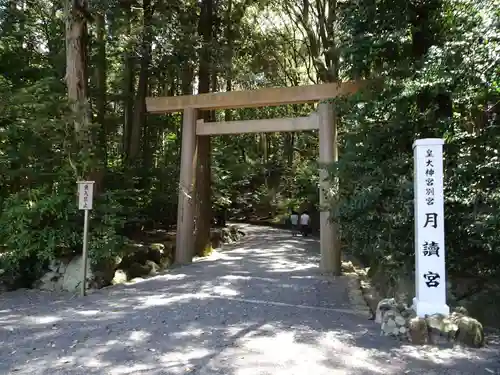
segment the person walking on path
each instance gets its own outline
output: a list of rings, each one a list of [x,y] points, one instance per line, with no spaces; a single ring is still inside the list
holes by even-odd
[[[300,223],[302,236],[306,238],[309,233],[310,229],[310,217],[308,214],[307,210],[305,210],[300,217]]]
[[[299,231],[299,216],[297,212],[293,210],[290,216],[290,220],[292,233],[292,236],[296,236]]]

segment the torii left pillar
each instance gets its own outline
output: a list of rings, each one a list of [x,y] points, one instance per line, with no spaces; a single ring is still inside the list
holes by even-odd
[[[181,264],[192,263],[194,240],[193,241],[194,222],[195,177],[196,165],[196,130],[197,110],[194,108],[185,108],[183,114],[182,133],[181,156],[178,207],[175,262]]]
[[[328,205],[329,204],[327,191],[331,188],[331,183],[328,179],[328,172],[324,167],[338,161],[337,130],[336,121],[333,104],[327,102],[318,104],[319,135],[319,156],[320,168],[319,175],[320,179],[319,183],[320,195],[320,249],[321,253],[320,266],[321,271],[328,274],[341,275],[341,254],[340,243],[338,233],[338,224],[330,219],[330,211]],[[338,180],[333,183],[338,185]],[[335,185],[333,190],[338,190]]]

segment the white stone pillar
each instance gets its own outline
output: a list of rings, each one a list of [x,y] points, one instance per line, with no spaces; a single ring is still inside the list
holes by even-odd
[[[416,266],[415,275],[416,295],[413,302],[417,315],[423,317],[434,313],[449,314],[449,308],[446,302],[446,290],[447,286],[446,279],[445,254],[444,221],[443,170],[443,147],[444,141],[440,139],[420,139],[415,141],[413,145],[414,155],[414,205],[415,227],[415,256]]]

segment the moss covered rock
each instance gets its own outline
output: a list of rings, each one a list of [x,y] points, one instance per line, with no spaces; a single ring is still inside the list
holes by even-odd
[[[397,304],[396,300],[393,298],[386,298],[384,299],[380,300],[377,306],[376,313],[375,321],[378,323],[382,323],[383,321],[383,315],[388,311],[396,308]]]
[[[427,315],[424,317],[417,317],[415,311],[402,303],[398,303],[395,298],[387,298],[380,301],[377,307],[377,318],[381,324],[381,334],[395,336],[403,338],[405,331],[410,342],[419,345],[428,344],[444,344],[448,345],[461,344],[466,346],[478,348],[484,346],[485,342],[485,338],[482,324],[477,320],[467,315],[467,310],[462,307],[457,307],[453,313],[448,315],[440,314]]]
[[[429,341],[428,326],[425,318],[418,317],[414,317],[409,320],[408,325],[408,337],[411,343],[418,345],[423,345],[428,343]]]
[[[162,243],[154,243],[149,245],[149,248],[147,252],[147,257],[146,261],[152,261],[156,263],[160,263],[163,256],[164,258],[165,254],[165,245]]]
[[[111,282],[112,285],[122,284],[127,282],[128,280],[126,272],[123,270],[119,269],[115,271],[114,276]]]
[[[350,261],[343,261],[341,265],[341,269],[343,274],[346,273],[352,273],[356,272],[356,270],[352,262]]]
[[[455,341],[460,344],[472,347],[478,348],[483,347],[485,343],[485,339],[483,327],[481,323],[477,320],[462,313],[455,312],[451,314],[450,319],[457,328],[457,331],[455,335]]]
[[[449,315],[437,314],[433,314],[425,317],[428,328],[430,342],[434,344],[444,344],[453,343],[458,329],[457,325],[451,320]]]
[[[136,263],[132,263],[126,270],[127,275],[129,279],[131,279],[148,275],[151,271],[151,266],[149,265]]]
[[[146,266],[150,268],[148,275],[150,276],[154,276],[158,274],[161,268],[158,264],[151,260],[147,260],[145,264]],[[161,259],[160,257],[160,261],[161,263]]]

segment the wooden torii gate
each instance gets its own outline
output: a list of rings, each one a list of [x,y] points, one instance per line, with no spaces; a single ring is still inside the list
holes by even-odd
[[[176,248],[176,261],[180,263],[188,263],[192,261],[192,256],[194,221],[194,209],[193,200],[195,196],[194,181],[196,162],[195,154],[197,137],[202,136],[264,132],[274,132],[295,131],[319,129],[319,163],[330,163],[338,160],[337,141],[337,130],[333,105],[326,103],[320,103],[316,112],[307,117],[241,121],[217,122],[204,123],[203,120],[197,120],[197,111],[202,110],[209,110],[257,107],[316,102],[333,98],[339,96],[352,95],[361,88],[363,82],[349,81],[349,82],[278,88],[266,88],[249,91],[239,91],[168,97],[150,97],[146,99],[147,111],[154,114],[183,111],[180,177],[178,205]],[[320,215],[320,240],[321,256],[320,267],[321,271],[338,275],[341,271],[341,255],[337,225],[329,220],[329,212],[321,210]],[[320,169],[320,210],[326,204],[325,181],[327,172]]]

